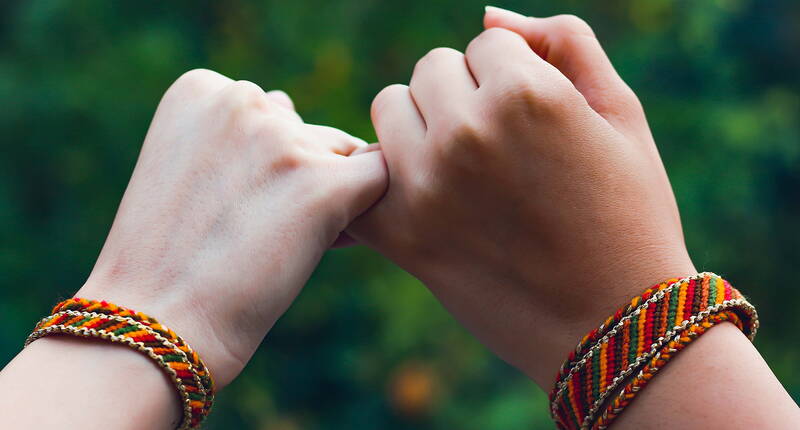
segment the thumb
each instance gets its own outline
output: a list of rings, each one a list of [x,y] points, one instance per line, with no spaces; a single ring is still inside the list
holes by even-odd
[[[639,102],[635,95],[618,75],[589,25],[578,17],[571,15],[561,15],[545,18],[527,17],[517,13],[487,5],[484,20],[484,28],[500,27],[520,34],[535,52],[562,72],[583,96],[594,110],[621,131],[639,132],[638,127],[644,115]]]

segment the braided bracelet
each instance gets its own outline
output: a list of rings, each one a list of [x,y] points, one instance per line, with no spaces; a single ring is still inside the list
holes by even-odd
[[[690,326],[687,330],[677,335],[660,351],[650,361],[625,387],[609,404],[603,413],[592,426],[592,430],[605,430],[622,411],[627,406],[632,402],[634,397],[671,358],[708,329],[721,322],[727,321],[736,325],[740,330],[744,329],[741,319],[733,311],[726,311],[721,313],[712,315],[698,324]]]
[[[210,373],[194,351],[176,334],[147,315],[114,305],[107,302],[73,298],[64,301],[55,306],[50,316],[43,318],[36,326],[25,342],[25,347],[38,338],[54,334],[64,334],[81,337],[102,339],[126,345],[150,357],[166,372],[177,389],[183,406],[183,419],[178,429],[197,429],[210,411],[214,396],[214,386]]]
[[[713,273],[702,273],[686,278],[669,280],[650,288],[608,318],[601,326],[584,337],[559,370],[556,383],[550,395],[551,413],[558,427],[564,429],[605,428],[631,402],[633,397],[668,359],[706,329],[708,324],[715,324],[723,319],[738,323],[739,328],[752,340],[758,326],[756,310],[729,283]],[[614,401],[608,400],[634,372],[639,372]],[[597,414],[609,403],[603,413]]]

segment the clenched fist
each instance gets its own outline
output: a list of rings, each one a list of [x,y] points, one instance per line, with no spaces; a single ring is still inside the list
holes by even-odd
[[[672,191],[638,99],[615,72],[589,27],[576,17],[530,18],[490,10],[485,19],[487,29],[471,42],[464,53],[448,48],[434,49],[418,61],[408,86],[394,85],[383,90],[373,101],[372,118],[389,169],[390,186],[386,196],[348,231],[356,238],[376,249],[424,282],[454,315],[496,353],[547,387],[559,364],[579,339],[621,304],[655,282],[696,272],[685,248],[678,211]]]
[[[166,93],[158,108],[107,241],[85,286],[78,292],[78,296],[106,300],[153,315],[186,339],[205,360],[220,387],[225,385],[239,373],[273,323],[290,305],[323,254],[350,222],[384,193],[387,181],[384,161],[379,150],[350,155],[365,143],[335,128],[305,124],[294,110],[290,99],[282,92],[266,92],[251,82],[232,80],[209,70],[194,70],[183,75]]]

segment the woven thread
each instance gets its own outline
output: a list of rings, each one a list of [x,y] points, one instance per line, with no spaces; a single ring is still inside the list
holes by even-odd
[[[559,370],[556,383],[550,394],[552,415],[558,427],[564,429],[586,429],[591,428],[603,406],[608,402],[609,398],[628,379],[646,366],[665,348],[674,337],[686,332],[695,332],[695,327],[724,313],[734,313],[741,323],[740,329],[752,340],[758,328],[758,321],[756,311],[739,292],[726,281],[713,273],[702,273],[686,278],[668,280],[648,289],[605,320],[601,326],[584,337]],[[612,412],[605,416],[608,421],[619,414]],[[628,404],[619,402],[619,412]]]
[[[150,357],[166,372],[178,390],[183,407],[184,417],[178,429],[197,429],[210,411],[214,396],[214,386],[210,373],[195,352],[178,336],[172,331],[145,314],[117,306],[107,302],[73,298],[60,303],[55,306],[51,315],[42,319],[25,342],[25,346],[42,337],[54,334],[65,334],[79,337],[96,338],[126,345]]]

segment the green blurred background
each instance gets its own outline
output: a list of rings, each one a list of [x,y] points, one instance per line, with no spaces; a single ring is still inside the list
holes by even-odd
[[[71,295],[84,281],[103,242],[159,97],[174,79],[190,68],[207,67],[232,77],[288,91],[306,121],[334,125],[369,140],[376,139],[368,118],[371,99],[384,85],[407,81],[416,59],[437,45],[462,49],[481,29],[482,3],[470,0],[426,1],[201,1],[5,0],[0,3],[0,313],[0,366],[16,355],[28,331],[58,298]],[[501,1],[496,5],[538,16],[573,12],[591,23],[621,74],[643,100],[682,210],[688,245],[698,268],[719,271],[746,292],[760,309],[763,329],[756,343],[791,395],[800,400],[799,288],[791,281],[800,260],[800,55],[800,3],[792,0],[612,1]],[[543,393],[514,370],[493,357],[445,313],[422,285],[365,248],[329,252],[302,295],[269,335],[243,375],[222,393],[207,428],[332,429],[373,428],[497,429],[551,428]]]

